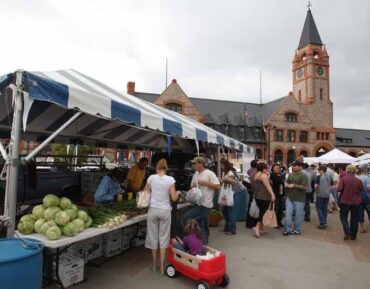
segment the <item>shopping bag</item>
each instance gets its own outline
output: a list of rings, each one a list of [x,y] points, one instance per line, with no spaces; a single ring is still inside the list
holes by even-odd
[[[263,218],[262,222],[264,226],[271,227],[277,227],[277,222],[275,210],[275,202],[271,202],[269,206],[269,208],[265,213],[263,217]]]
[[[203,192],[200,190],[198,186],[192,188],[187,192],[186,197],[186,201],[195,204],[200,205],[203,199]]]
[[[137,208],[145,208],[149,207],[150,203],[150,197],[151,199],[150,192],[146,191],[139,191],[137,194],[136,200],[137,202]]]
[[[234,192],[231,185],[226,185],[224,184],[221,189],[218,199],[218,204],[222,206],[233,206],[234,202]]]
[[[255,199],[254,198],[251,204],[249,212],[249,216],[256,219],[259,217],[259,207],[258,207]]]

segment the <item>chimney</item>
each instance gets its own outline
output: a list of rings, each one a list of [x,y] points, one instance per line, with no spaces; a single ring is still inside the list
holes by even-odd
[[[135,82],[129,81],[127,84],[127,94],[135,96]]]

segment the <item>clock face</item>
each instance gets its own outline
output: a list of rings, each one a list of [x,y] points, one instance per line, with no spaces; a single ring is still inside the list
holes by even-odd
[[[319,76],[323,76],[324,74],[324,68],[322,66],[318,66],[316,69],[316,71]]]
[[[303,72],[304,72],[302,68],[301,68],[297,70],[297,76],[298,78],[302,78],[303,76]]]

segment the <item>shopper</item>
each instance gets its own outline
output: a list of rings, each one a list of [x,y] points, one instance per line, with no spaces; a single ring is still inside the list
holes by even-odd
[[[363,185],[363,190],[361,193],[362,200],[362,204],[360,205],[359,214],[360,233],[365,233],[367,232],[365,222],[365,211],[367,212],[369,223],[370,221],[370,207],[369,209],[370,203],[370,178],[367,173],[367,169],[366,166],[364,167],[359,167],[357,171],[356,177],[362,181]]]
[[[143,188],[145,184],[145,179],[146,169],[148,165],[148,159],[144,157],[139,160],[138,164],[134,165],[129,171],[126,178],[125,186],[127,191],[135,194]]]
[[[319,223],[318,229],[323,229],[328,226],[327,222],[328,208],[329,199],[330,195],[331,187],[333,184],[333,180],[329,174],[327,174],[327,168],[324,164],[319,167],[319,174],[316,178],[315,182],[316,202],[316,209],[318,214],[320,225]]]
[[[254,197],[256,201],[257,205],[259,209],[259,215],[256,226],[253,229],[257,238],[259,238],[265,234],[262,220],[265,213],[268,209],[271,203],[271,202],[275,202],[275,195],[270,184],[270,180],[268,174],[268,167],[265,163],[259,162],[257,165],[257,172],[255,176],[254,183],[255,190],[254,193]]]
[[[307,181],[308,183],[306,193],[306,197],[304,211],[305,212],[304,217],[304,221],[309,222],[311,221],[311,214],[310,205],[311,201],[313,198],[313,188],[312,183],[314,180],[314,174],[310,167],[307,163],[305,163],[303,172],[307,177]]]
[[[222,206],[222,212],[224,216],[225,224],[223,231],[226,235],[235,235],[236,233],[236,217],[234,207],[234,205],[230,206]],[[231,190],[235,182],[235,175],[233,171],[232,172],[232,167],[230,163],[228,161],[224,161],[221,165],[221,168],[223,177],[221,180],[222,186],[231,186]]]
[[[362,183],[359,179],[355,177],[356,168],[352,165],[348,165],[346,168],[346,175],[340,178],[338,189],[339,194],[340,208],[340,218],[345,236],[344,235],[344,240],[356,240],[358,231],[358,223],[359,211],[361,203],[362,203],[361,194],[364,188]],[[348,215],[350,212],[350,225],[348,222]]]
[[[157,164],[156,169],[156,174],[149,177],[144,190],[151,192],[151,197],[147,220],[147,232],[145,244],[145,247],[152,250],[153,272],[157,271],[158,259],[158,250],[159,248],[160,264],[160,273],[164,275],[164,266],[166,258],[166,252],[170,241],[171,219],[171,211],[170,198],[175,201],[178,197],[178,193],[175,189],[175,181],[173,177],[165,175],[168,168],[167,163],[165,159],[161,159]]]
[[[121,188],[120,185],[120,179],[121,175],[119,170],[115,167],[110,173],[103,177],[95,193],[95,201],[98,203],[107,203],[112,202],[116,199],[115,198],[119,193]]]
[[[189,219],[196,219],[198,222],[202,230],[203,243],[207,246],[209,238],[209,230],[208,215],[209,211],[213,206],[213,199],[215,190],[219,190],[221,188],[220,183],[215,173],[205,168],[205,159],[202,157],[198,157],[193,160],[194,166],[196,172],[193,177],[191,184],[192,187],[199,186],[199,188],[203,194],[203,199],[200,205],[193,205],[183,216],[181,220],[181,232],[180,237],[184,236],[183,228]]]
[[[249,216],[249,210],[253,199],[254,191],[254,178],[257,172],[257,168],[256,170],[257,164],[257,160],[252,160],[250,163],[250,167],[247,172],[249,180],[249,186],[250,184],[248,191],[249,196],[249,200],[250,200],[247,207],[246,218],[246,228],[251,228],[255,227],[257,223],[257,219],[253,218],[254,217]],[[245,184],[246,187],[248,187],[248,184]]]
[[[295,235],[300,235],[302,232],[302,225],[304,214],[304,208],[306,197],[306,192],[308,184],[307,176],[302,172],[302,168],[303,164],[299,161],[295,161],[292,165],[292,173],[288,177],[285,184],[286,192],[287,196],[286,201],[285,228],[283,234],[284,236]],[[294,219],[293,221],[293,213],[295,212]]]
[[[275,204],[275,208],[278,228],[284,227],[283,226],[282,222],[284,206],[283,202],[285,189],[284,184],[285,186],[285,181],[281,168],[279,164],[274,164],[272,167],[272,171],[270,175],[270,179],[272,183],[272,188],[276,199]]]

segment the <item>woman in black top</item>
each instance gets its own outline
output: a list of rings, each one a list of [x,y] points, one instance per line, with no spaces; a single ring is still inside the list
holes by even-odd
[[[281,172],[281,168],[279,164],[274,164],[272,168],[272,171],[270,175],[270,178],[272,182],[272,188],[276,198],[275,205],[275,209],[277,220],[278,228],[283,227],[282,221],[283,215],[283,200],[285,188],[284,185],[285,182],[283,174]]]

